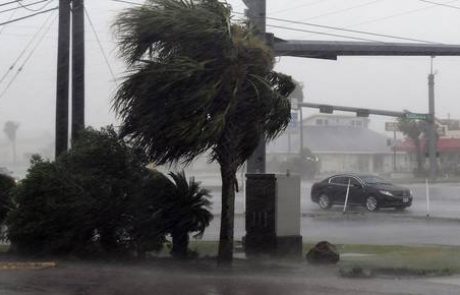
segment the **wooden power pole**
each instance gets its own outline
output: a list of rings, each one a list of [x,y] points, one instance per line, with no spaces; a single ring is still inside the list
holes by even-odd
[[[85,124],[85,62],[84,21],[85,10],[84,5],[84,0],[72,0],[72,27],[71,24],[71,9],[70,0],[59,0],[59,18],[58,41],[57,80],[56,103],[56,125],[55,148],[55,156],[57,157],[68,149],[69,133],[69,104],[70,50],[70,32],[72,32],[72,88],[71,92],[72,96],[71,139],[75,140]]]
[[[251,23],[256,29],[259,36],[264,40],[267,38],[265,37],[266,31],[266,0],[242,0],[248,8],[246,14]],[[266,173],[266,149],[265,134],[262,134],[259,140],[258,146],[251,156],[247,162],[247,173]]]
[[[68,146],[69,100],[69,61],[70,39],[70,0],[59,0],[59,18],[58,41],[57,72],[56,101],[55,141],[55,153],[56,157],[67,150]]]
[[[84,28],[84,0],[72,0],[72,110],[71,137],[72,141],[76,139],[80,131],[84,128],[85,122],[85,51]]]

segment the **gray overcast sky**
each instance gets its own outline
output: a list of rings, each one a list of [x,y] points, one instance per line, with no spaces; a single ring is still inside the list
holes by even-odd
[[[277,70],[287,73],[305,84],[304,93],[307,101],[393,110],[409,109],[416,112],[427,112],[427,77],[430,61],[429,57],[348,57],[333,61],[282,57],[278,59]],[[451,44],[460,44],[460,0],[432,0],[457,7],[459,9],[430,4],[419,0],[267,0],[267,16],[314,23]],[[0,126],[8,119],[21,122],[21,135],[46,132],[52,135],[54,130],[57,29],[57,22],[54,22],[45,38],[11,86],[0,99]],[[86,21],[87,37],[86,54],[87,75],[86,86],[87,104],[86,108],[87,124],[97,127],[115,122],[114,115],[110,109],[110,101],[116,87],[87,20]],[[436,79],[436,108],[439,117],[460,118],[460,109],[457,102],[460,95],[460,57],[440,57],[435,59],[435,68],[438,72]],[[49,15],[42,15],[0,28],[0,79],[8,69],[38,29]],[[106,0],[86,0],[86,7],[117,76],[122,75],[124,66],[118,59],[110,26],[116,13],[130,5]],[[279,37],[289,39],[348,40],[342,38],[271,28],[267,30],[273,32]],[[268,24],[307,30],[311,30],[384,41],[399,41],[378,37],[360,35],[268,20]],[[32,13],[24,9],[15,10],[15,14],[1,11],[16,5],[0,6],[0,22]],[[235,12],[243,12],[245,6],[241,1],[231,0]],[[0,94],[21,64],[21,60],[5,81],[0,84]],[[372,117],[374,129],[382,129],[384,118]],[[48,8],[56,7],[58,0],[49,0]],[[26,4],[36,0],[22,0]],[[0,5],[10,1],[0,0]],[[142,0],[132,0],[141,4]],[[53,12],[53,19],[58,14]],[[32,7],[40,8],[41,4]]]

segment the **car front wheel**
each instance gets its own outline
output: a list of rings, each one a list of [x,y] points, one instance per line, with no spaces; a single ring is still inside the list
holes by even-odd
[[[329,196],[323,193],[319,196],[318,203],[320,207],[321,208],[325,210],[330,208],[332,205],[332,204],[331,200]]]
[[[366,198],[366,202],[365,205],[367,210],[371,212],[377,211],[379,208],[378,200],[373,196],[370,196]]]

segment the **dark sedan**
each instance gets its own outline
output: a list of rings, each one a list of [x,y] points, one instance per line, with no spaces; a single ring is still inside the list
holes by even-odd
[[[334,205],[344,205],[348,191],[348,197],[347,204],[354,205],[361,205],[365,207],[370,211],[375,211],[381,208],[390,208],[403,209],[411,206],[413,197],[411,191],[405,187],[397,186],[377,176],[370,175],[348,174],[342,174],[329,177],[320,182],[314,183],[311,189],[311,197],[312,201],[317,203],[323,209],[327,209]]]

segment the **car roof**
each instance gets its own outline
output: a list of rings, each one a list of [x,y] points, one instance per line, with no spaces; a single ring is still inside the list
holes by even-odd
[[[378,177],[375,175],[371,174],[353,173],[341,173],[343,174],[338,174],[327,177],[326,179],[330,179],[334,177],[355,177],[361,179],[365,177]]]

